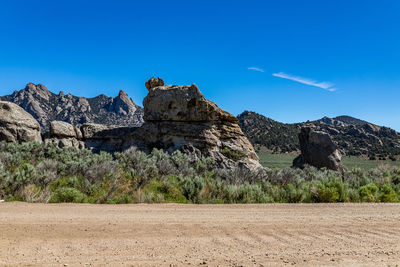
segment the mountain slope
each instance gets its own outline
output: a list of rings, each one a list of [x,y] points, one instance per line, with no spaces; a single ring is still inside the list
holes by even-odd
[[[348,155],[366,155],[372,158],[383,158],[390,157],[394,155],[400,155],[400,134],[394,130],[387,127],[378,126],[364,121],[347,116],[341,116],[334,118],[325,117],[319,120],[304,123],[286,124],[275,121],[254,112],[245,111],[238,116],[240,126],[245,134],[255,147],[265,147],[273,151],[280,152],[290,152],[298,150],[298,140],[297,135],[302,125],[311,123],[320,130],[324,131],[329,133],[343,154]]]
[[[342,116],[338,116],[332,119],[334,119],[340,121],[346,124],[355,125],[362,125],[367,124],[369,123],[363,120],[357,119],[350,116],[346,116],[344,115]]]
[[[49,91],[44,85],[29,83],[24,89],[14,92],[13,94],[0,97],[0,100],[16,103],[30,113],[34,118],[38,120],[43,130],[47,130],[51,121],[56,120],[65,121],[75,125],[79,125],[85,123],[97,123],[110,125],[133,126],[140,125],[143,121],[143,110],[132,101],[125,92],[121,90],[118,96],[114,98],[101,95],[93,98],[77,97],[70,94],[66,95],[61,91],[58,95]]]
[[[301,124],[286,124],[278,122],[254,112],[245,111],[239,115],[238,114],[239,125],[246,136],[254,146],[264,146],[274,151],[287,152],[296,151],[298,148],[298,141],[297,134],[300,130]]]

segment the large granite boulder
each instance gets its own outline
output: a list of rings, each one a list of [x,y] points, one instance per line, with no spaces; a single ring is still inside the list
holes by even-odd
[[[15,142],[41,142],[42,140],[40,132],[40,126],[38,122],[27,112],[24,109],[13,103],[4,101],[0,101],[0,141]]]
[[[329,134],[324,132],[315,130],[312,126],[306,126],[301,128],[301,132],[299,134],[299,138],[301,153],[299,156],[294,159],[293,164],[294,167],[304,168],[305,165],[308,164],[318,168],[325,168],[333,170],[344,170],[343,166],[341,163],[341,156],[339,152],[331,138]]]
[[[185,151],[189,147],[202,155],[214,158],[220,168],[231,169],[237,167],[245,167],[252,170],[262,167],[258,161],[258,157],[249,141],[245,136],[239,127],[237,118],[231,114],[221,109],[214,103],[205,98],[197,86],[193,84],[189,86],[178,86],[174,85],[158,86],[150,89],[148,94],[143,101],[144,109],[144,118],[145,122],[140,129],[136,130],[134,134],[137,138],[132,140],[137,141],[139,135],[149,148],[156,147],[164,149],[171,152],[175,150],[180,150]]]
[[[52,121],[50,124],[50,132],[52,136],[57,137],[69,137],[78,138],[82,136],[82,135],[79,129],[76,127],[66,122],[60,121]]]
[[[144,121],[163,121],[186,122],[212,122],[216,123],[229,122],[238,124],[238,119],[231,114],[221,109],[214,103],[206,99],[195,84],[188,86],[175,86],[169,85],[156,87],[149,91],[143,102],[144,108]]]
[[[56,145],[59,147],[74,147],[82,149],[86,147],[82,139],[83,138],[81,130],[77,127],[70,124],[66,122],[60,121],[52,121],[50,124],[50,132],[44,135],[45,137],[45,143],[51,143]]]

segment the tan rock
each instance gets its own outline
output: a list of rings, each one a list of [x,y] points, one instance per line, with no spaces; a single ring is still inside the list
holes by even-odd
[[[143,101],[144,109],[144,116],[145,124],[134,135],[141,136],[147,144],[158,144],[158,146],[171,152],[175,150],[185,150],[189,147],[194,151],[199,151],[202,155],[214,158],[217,162],[219,167],[229,169],[241,166],[245,166],[250,169],[262,168],[258,161],[258,157],[249,141],[245,136],[239,127],[237,118],[231,114],[221,109],[214,103],[206,99],[195,84],[189,86],[177,86],[173,85],[159,86],[151,89]]]
[[[110,130],[118,128],[117,126],[112,126],[100,124],[91,123],[87,123],[83,125],[82,125],[80,129],[82,133],[84,139],[101,139],[105,136],[102,136],[102,134],[105,134]]]
[[[146,87],[149,91],[154,88],[160,86],[164,86],[164,81],[159,76],[157,80],[155,77],[152,77],[152,78],[148,80],[145,84]]]
[[[52,121],[50,124],[50,132],[51,136],[56,137],[71,137],[75,138],[77,137],[77,133],[74,126],[66,122],[60,121]]]
[[[343,170],[344,168],[341,162],[341,156],[339,151],[334,143],[331,138],[329,134],[324,132],[315,130],[312,126],[303,126],[299,134],[299,139],[301,151],[301,155],[295,158],[293,162],[294,167],[304,168],[304,164],[308,164],[318,168],[325,168],[333,170]]]
[[[0,101],[0,141],[15,142],[41,142],[42,140],[40,132],[40,126],[38,122],[28,113],[23,109],[17,105],[13,103],[4,101]]]
[[[197,122],[229,122],[238,123],[238,119],[231,114],[221,109],[214,103],[206,99],[197,86],[194,84],[190,86],[160,86],[155,88],[150,91],[143,101],[144,109],[144,121],[174,121]]]

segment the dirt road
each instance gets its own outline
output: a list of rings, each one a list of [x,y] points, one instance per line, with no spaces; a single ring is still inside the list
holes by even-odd
[[[53,204],[0,203],[0,266],[9,265],[59,265],[63,266],[88,265],[116,266],[121,265],[146,266],[180,266],[184,265],[233,266],[280,266],[284,265],[311,266],[400,266],[400,204],[320,204],[300,205],[296,204],[262,205],[182,205],[172,204],[150,205],[109,205]]]

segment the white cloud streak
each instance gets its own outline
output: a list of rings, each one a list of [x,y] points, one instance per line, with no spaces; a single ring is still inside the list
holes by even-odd
[[[248,67],[248,70],[254,70],[252,71],[262,72],[263,74],[264,70],[263,69],[255,67]]]
[[[310,79],[298,76],[296,76],[284,73],[285,72],[281,72],[277,73],[274,73],[272,74],[273,76],[281,78],[290,80],[304,84],[316,87],[321,88],[328,91],[333,92],[337,90],[338,89],[334,88],[334,84],[327,82],[320,82]]]

